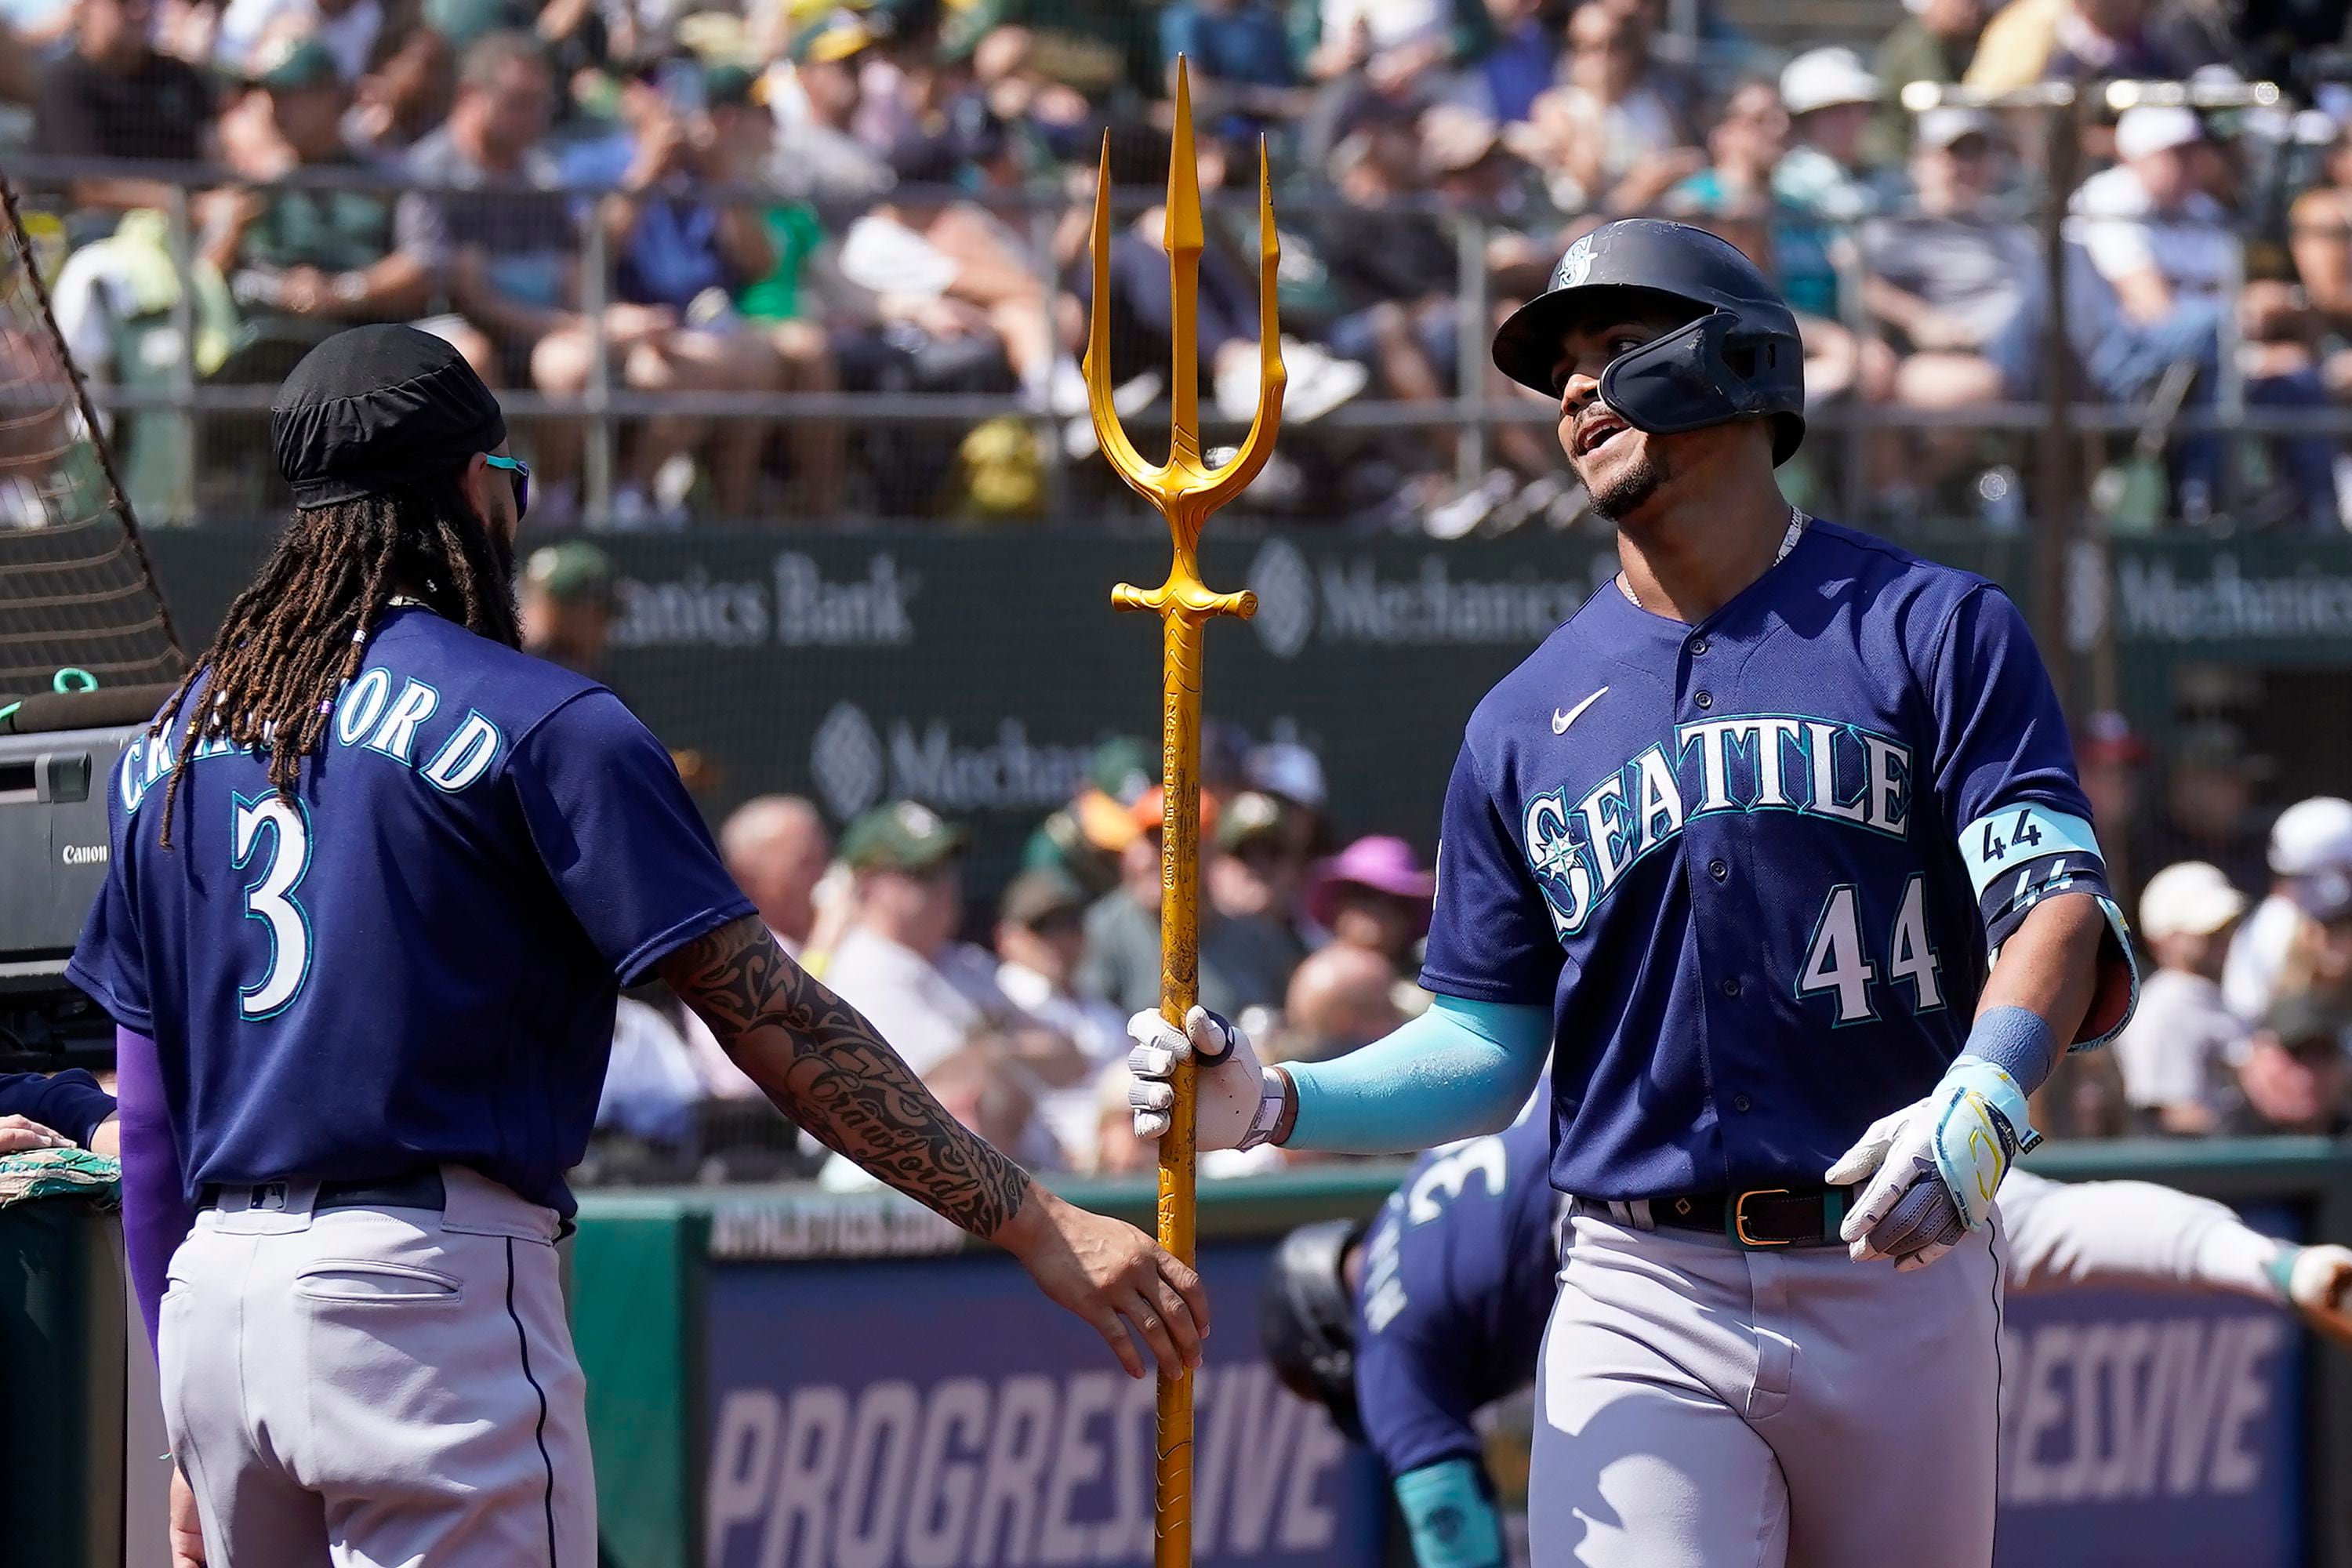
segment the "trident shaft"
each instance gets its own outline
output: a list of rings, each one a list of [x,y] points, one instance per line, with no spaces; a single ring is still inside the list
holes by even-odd
[[[1211,593],[1198,575],[1198,543],[1208,515],[1245,489],[1269,458],[1279,425],[1285,379],[1276,320],[1277,245],[1266,153],[1262,142],[1259,174],[1261,372],[1258,404],[1248,436],[1234,460],[1213,469],[1202,460],[1198,425],[1197,280],[1204,238],[1186,71],[1180,58],[1164,230],[1172,289],[1172,428],[1170,458],[1163,465],[1146,462],[1125,434],[1112,403],[1108,338],[1110,189],[1108,136],[1096,195],[1092,236],[1094,289],[1085,371],[1093,421],[1102,449],[1128,484],[1165,516],[1174,552],[1167,581],[1150,591],[1122,584],[1112,591],[1116,608],[1158,612],[1163,622],[1163,807],[1160,1012],[1179,1030],[1197,994],[1199,868],[1199,763],[1203,626],[1211,616],[1253,615],[1254,595]],[[1186,1568],[1191,1563],[1193,1387],[1188,1373],[1158,1383],[1154,1568]],[[1161,1246],[1189,1265],[1195,1261],[1195,1085],[1190,1061],[1176,1071],[1171,1123],[1160,1144],[1157,1237]]]

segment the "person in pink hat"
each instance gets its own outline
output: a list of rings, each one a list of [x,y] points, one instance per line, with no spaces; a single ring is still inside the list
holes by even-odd
[[[1318,868],[1307,895],[1307,913],[1339,942],[1379,952],[1403,971],[1409,968],[1414,947],[1428,931],[1435,888],[1435,874],[1421,867],[1410,845],[1394,836],[1370,836],[1354,841]]]

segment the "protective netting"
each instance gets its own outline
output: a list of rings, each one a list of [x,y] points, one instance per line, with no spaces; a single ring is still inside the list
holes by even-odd
[[[61,670],[84,670],[104,688],[174,679],[184,667],[183,656],[104,444],[52,317],[37,247],[25,225],[14,188],[0,179],[5,235],[0,235],[0,702],[53,689]]]

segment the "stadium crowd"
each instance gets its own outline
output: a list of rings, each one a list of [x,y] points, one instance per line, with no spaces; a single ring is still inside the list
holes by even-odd
[[[0,75],[19,152],[151,164],[47,190],[71,252],[55,282],[58,310],[79,364],[99,380],[163,385],[184,308],[205,381],[268,384],[318,337],[352,321],[415,319],[451,339],[498,388],[555,399],[564,416],[530,422],[522,442],[541,475],[534,526],[678,527],[691,517],[811,521],[853,513],[1021,520],[1045,506],[1045,431],[1082,465],[1095,443],[1076,361],[1090,290],[1085,225],[1105,130],[1110,178],[1145,200],[1163,178],[1174,58],[1190,59],[1204,190],[1220,194],[1200,284],[1200,367],[1215,420],[1245,421],[1257,395],[1250,143],[1266,136],[1281,208],[1288,433],[1249,504],[1269,511],[1456,535],[1582,516],[1540,416],[1495,426],[1478,465],[1465,461],[1456,397],[1524,397],[1486,370],[1462,299],[1502,310],[1538,287],[1566,242],[1605,216],[1651,211],[1710,225],[1769,265],[1803,316],[1811,400],[1877,416],[1850,444],[1818,440],[1798,471],[1865,524],[1959,512],[2017,526],[2019,441],[1969,425],[1967,413],[2049,395],[2049,325],[2062,315],[2084,395],[2169,416],[2242,396],[2249,409],[2322,410],[2352,390],[2352,90],[2321,79],[2346,7],[2234,8],[2179,0],[1887,0],[1884,37],[1779,51],[1743,33],[1734,0],[5,0]],[[2335,447],[2305,426],[2241,447],[2208,431],[2173,441],[2144,516],[2321,531],[2339,525]],[[2036,218],[2057,123],[2041,111],[1900,106],[1906,83],[1958,81],[1991,91],[2124,78],[2189,80],[2217,102],[2246,80],[2284,79],[2279,103],[2210,111],[2151,101],[2084,124],[2062,267],[2045,268]],[[957,393],[1002,398],[1008,416],[960,426],[829,416],[724,418],[710,402],[621,423],[608,515],[583,519],[581,399],[600,384],[625,394]],[[1139,411],[1166,392],[1170,300],[1156,205],[1121,215],[1110,267],[1118,402]],[[153,163],[197,165],[184,302]],[[1320,423],[1349,403],[1430,404],[1423,419]],[[1084,495],[1114,489],[1100,463],[1081,466]],[[592,238],[610,266],[583,276]]]

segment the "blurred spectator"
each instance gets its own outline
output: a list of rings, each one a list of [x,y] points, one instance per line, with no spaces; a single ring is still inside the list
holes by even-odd
[[[1275,0],[1172,0],[1158,16],[1159,44],[1171,97],[1178,56],[1185,57],[1194,109],[1201,123],[1228,133],[1250,133],[1270,121],[1292,119],[1306,107],[1289,47],[1286,20]]]
[[[1526,121],[1537,99],[1556,81],[1561,45],[1547,14],[1551,8],[1548,0],[1486,0],[1496,40],[1479,59],[1477,68],[1488,112],[1504,123]]]
[[[761,211],[750,202],[708,201],[685,194],[692,184],[741,184],[762,177],[773,140],[773,121],[752,100],[758,79],[739,66],[703,68],[682,59],[622,80],[617,132],[601,142],[575,146],[562,163],[568,183],[621,187],[596,204],[619,300],[662,312],[667,322],[688,324],[657,339],[657,353],[636,354],[629,383],[636,390],[741,394],[781,390],[783,365],[766,336],[733,314],[732,291],[770,274],[778,258]],[[708,445],[712,510],[731,521],[752,516],[760,458],[770,432],[759,420],[712,422],[667,416],[650,422],[619,477],[614,520],[625,524],[652,510],[658,466],[675,455]]]
[[[1336,942],[1307,958],[1293,975],[1286,994],[1280,1060],[1313,1062],[1331,1059],[1381,1038],[1403,1024],[1407,1017],[1395,1001],[1398,970],[1373,949]]]
[[[1364,948],[1382,955],[1399,973],[1406,973],[1431,920],[1436,877],[1420,867],[1410,846],[1399,837],[1374,836],[1357,839],[1318,869],[1307,893],[1307,912],[1339,942]]]
[[[230,78],[255,78],[290,43],[308,39],[326,50],[345,86],[356,82],[366,69],[385,20],[381,0],[227,0],[221,9],[212,56],[213,65]]]
[[[1038,1117],[1038,1100],[1030,1079],[1008,1068],[1003,1057],[983,1046],[969,1046],[939,1059],[921,1074],[924,1083],[948,1112],[1024,1167],[1041,1172],[1066,1168],[1071,1162]]]
[[[1867,217],[1857,230],[1864,307],[1904,355],[1895,381],[1896,399],[1910,407],[1942,410],[2027,396],[2034,380],[2043,321],[2041,247],[2028,224],[1996,220],[1992,200],[2000,183],[2005,143],[1998,120],[1981,110],[1945,107],[1921,113],[1910,165],[1916,208],[1906,216]],[[1916,431],[1911,481],[1928,487],[1977,448],[1978,432],[1958,428]]]
[[[1963,79],[1970,87],[1999,92],[2015,90],[2044,81],[2084,83],[2107,79],[2170,79],[2187,75],[2188,64],[2175,59],[2146,29],[2151,0],[2009,0],[1987,21]]]
[[[1265,917],[1294,933],[1304,951],[1320,932],[1309,931],[1303,910],[1307,872],[1312,861],[1291,820],[1301,810],[1266,794],[1246,790],[1234,796],[1221,810],[1214,839],[1217,853],[1203,867],[1209,897],[1221,914],[1234,918]]]
[[[32,151],[47,156],[189,163],[204,158],[206,129],[213,112],[212,92],[205,78],[187,62],[155,50],[149,39],[153,15],[149,0],[79,0],[74,49],[41,71],[36,100]],[[72,181],[68,191],[83,235],[111,230],[105,215],[137,208],[171,206],[174,187],[156,181],[122,175]]]
[[[2294,198],[2290,211],[2288,237],[2295,273],[2313,306],[2337,335],[2352,334],[2352,127],[2339,120],[2333,142],[2327,146],[2318,182]],[[2332,367],[2331,378],[2339,399],[2352,391],[2340,369]]]
[[[411,33],[358,84],[355,104],[346,120],[346,132],[354,148],[378,157],[390,157],[405,151],[443,121],[455,94],[456,54],[446,37],[429,26]]]
[[[1769,81],[1749,79],[1736,85],[1725,99],[1706,134],[1709,163],[1675,187],[1665,197],[1664,208],[1674,215],[1697,218],[1754,215],[1769,209],[1777,200],[1771,186],[1772,174],[1787,150],[1790,124],[1776,85]],[[1791,304],[1818,310],[1821,300],[1800,301],[1792,293]]]
[[[233,295],[248,318],[271,322],[273,335],[298,343],[316,342],[352,323],[410,319],[425,305],[430,281],[421,259],[394,247],[394,201],[388,194],[372,190],[274,185],[215,194],[199,251],[230,280]],[[298,170],[322,173],[368,167],[350,150],[341,128],[351,95],[334,60],[320,43],[306,39],[292,43],[256,79],[267,102],[270,128]]]
[[[1883,85],[1852,49],[1833,47],[1814,49],[1797,57],[1784,68],[1780,79],[1780,99],[1790,123],[1791,144],[1774,174],[1774,189],[1780,199],[1794,209],[1828,223],[1846,224],[1886,206],[1899,186],[1888,174],[1868,163],[1864,137],[1883,95]]]
[[[1120,887],[1097,901],[1085,917],[1086,953],[1077,979],[1077,989],[1129,1015],[1160,1005],[1162,794],[1156,786],[1138,800],[1130,814],[1139,832],[1122,854]],[[1295,935],[1264,916],[1232,919],[1218,914],[1213,902],[1203,899],[1198,913],[1200,1005],[1232,1019],[1252,1005],[1276,1005],[1302,952]],[[1220,814],[1213,796],[1203,794],[1201,804],[1202,838],[1213,843]]]
[[[794,795],[769,795],[749,800],[729,816],[718,837],[726,868],[786,951],[799,959],[816,924],[815,893],[831,860],[832,848],[821,815],[811,802]]]
[[[2227,1136],[2292,1134],[2342,1136],[2352,1124],[2352,1114],[2347,1114],[2347,1087],[2352,1087],[2352,1074],[2347,1074],[2342,1015],[2307,996],[2289,994],[2273,1005],[2250,1039],[2237,1074],[2242,1099],[2222,1117],[2217,1131]]]
[[[2246,1026],[2224,1002],[2219,981],[2232,930],[2248,905],[2245,896],[2216,868],[2202,862],[2181,862],[2153,875],[2139,902],[2140,933],[2157,959],[2158,968],[2144,983],[2137,1010],[2114,1046],[2130,1104],[2143,1131],[2200,1136],[2212,1131],[2231,1100],[2230,1071],[2239,1058]]]
[[[1451,383],[1456,361],[1456,253],[1453,239],[1433,216],[1402,208],[1419,186],[1420,143],[1410,125],[1382,124],[1352,132],[1331,153],[1330,174],[1343,205],[1317,214],[1310,223],[1343,310],[1320,335],[1340,360],[1371,367],[1385,395],[1408,402],[1442,399]]]
[[[523,650],[593,679],[601,679],[615,606],[614,570],[609,555],[591,542],[574,540],[540,548],[530,554],[520,577],[519,614]]]
[[[1128,1095],[1135,1080],[1121,1060],[1104,1072],[1097,1081],[1096,1094],[1097,1126],[1087,1173],[1103,1179],[1140,1175],[1157,1169],[1159,1157],[1157,1145],[1135,1137],[1133,1110]]]
[[[647,1004],[625,996],[619,1000],[610,1058],[594,1121],[598,1131],[616,1131],[654,1149],[630,1152],[640,1159],[667,1153],[675,1160],[684,1154],[693,1136],[695,1109],[704,1098],[703,1083],[684,1037],[667,1017]],[[599,1180],[609,1182],[626,1178],[609,1167],[624,1155],[610,1148],[601,1153]],[[660,1179],[677,1179],[666,1171]]]
[[[955,940],[963,914],[961,860],[966,836],[922,805],[901,800],[875,809],[853,823],[843,836],[840,855],[858,879],[855,921],[832,952],[823,977],[838,996],[861,1012],[917,1073],[927,1078],[930,1068],[968,1045],[984,1043],[992,1053],[1036,1076],[1046,1089],[1079,1082],[1092,1068],[1067,1036],[1028,1018],[999,988],[996,960],[983,949]]]
[[[2140,863],[2136,853],[2140,830],[2142,773],[2150,754],[2147,743],[2134,732],[2123,713],[2099,710],[2087,718],[2075,742],[2079,778],[2099,830],[2114,885],[2128,904],[2156,865]]]
[[[1034,869],[1014,877],[1002,898],[996,929],[997,982],[1004,994],[1033,1019],[1070,1038],[1089,1068],[1084,1077],[1046,1095],[1038,1110],[1070,1160],[1083,1168],[1093,1162],[1097,1116],[1095,1080],[1110,1066],[1123,1060],[1128,1046],[1122,1016],[1107,1003],[1077,994],[1073,983],[1084,958],[1086,897],[1076,885],[1057,872]]]
[[[1903,0],[1906,15],[1880,43],[1873,59],[1873,75],[1890,90],[1867,134],[1866,151],[1874,163],[1891,165],[1904,157],[1912,142],[1910,116],[1898,99],[1903,87],[1915,81],[1946,84],[1959,82],[1973,57],[1986,21],[1985,0]]]
[[[1304,64],[1307,76],[1320,82],[1348,78],[1386,102],[1417,106],[1443,91],[1445,76],[1458,57],[1469,55],[1487,40],[1483,0],[1320,0],[1318,7],[1294,6],[1300,13],[1319,9],[1320,29]]]
[[[1517,149],[1548,176],[1553,201],[1564,210],[1641,211],[1705,163],[1655,77],[1648,28],[1640,16],[1627,7],[1589,3],[1572,12],[1568,25],[1566,80],[1538,97],[1528,112],[1527,136],[1517,141]]]
[[[2134,321],[2161,321],[2185,304],[2210,308],[2238,281],[2239,247],[2223,207],[2195,181],[2189,150],[2205,138],[2197,112],[2185,107],[2141,105],[2126,111],[2116,127],[2116,165],[2088,177],[2069,204],[2079,218],[2073,231]]]
[[[864,21],[852,12],[841,11],[799,32],[793,42],[790,66],[772,68],[767,78],[777,135],[770,173],[780,189],[791,194],[866,198],[887,189],[894,179],[887,161],[852,131],[861,95],[859,59],[874,40]]]
[[[2160,817],[2147,824],[2145,839],[2134,851],[2139,864],[2154,867],[2186,859],[2201,859],[2219,866],[2241,889],[2264,885],[2264,845],[2252,814],[2255,784],[2271,772],[2271,760],[2252,751],[2237,725],[2208,719],[2184,727],[2174,745]]]
[[[2317,885],[2317,879],[2352,874],[2352,800],[2319,795],[2288,805],[2272,824],[2266,857],[2271,875],[2265,894],[2235,934],[2221,977],[2223,997],[2241,1019],[2261,1018],[2279,994],[2299,930],[2328,903],[2329,889]]]
[[[1314,751],[1294,741],[1275,741],[1253,748],[1244,757],[1244,780],[1250,788],[1271,796],[1286,808],[1283,821],[1290,841],[1302,855],[1311,858],[1328,852],[1328,786],[1322,764]]]
[[[75,20],[76,0],[12,0],[0,17],[0,100],[19,103],[31,103],[37,94],[40,63],[71,37]]]
[[[1025,843],[1020,858],[1023,870],[1053,870],[1073,881],[1091,900],[1109,892],[1119,884],[1122,853],[1139,833],[1131,809],[1152,787],[1160,759],[1141,740],[1121,736],[1103,741],[1091,753],[1087,768],[1069,805],[1048,816]]]

